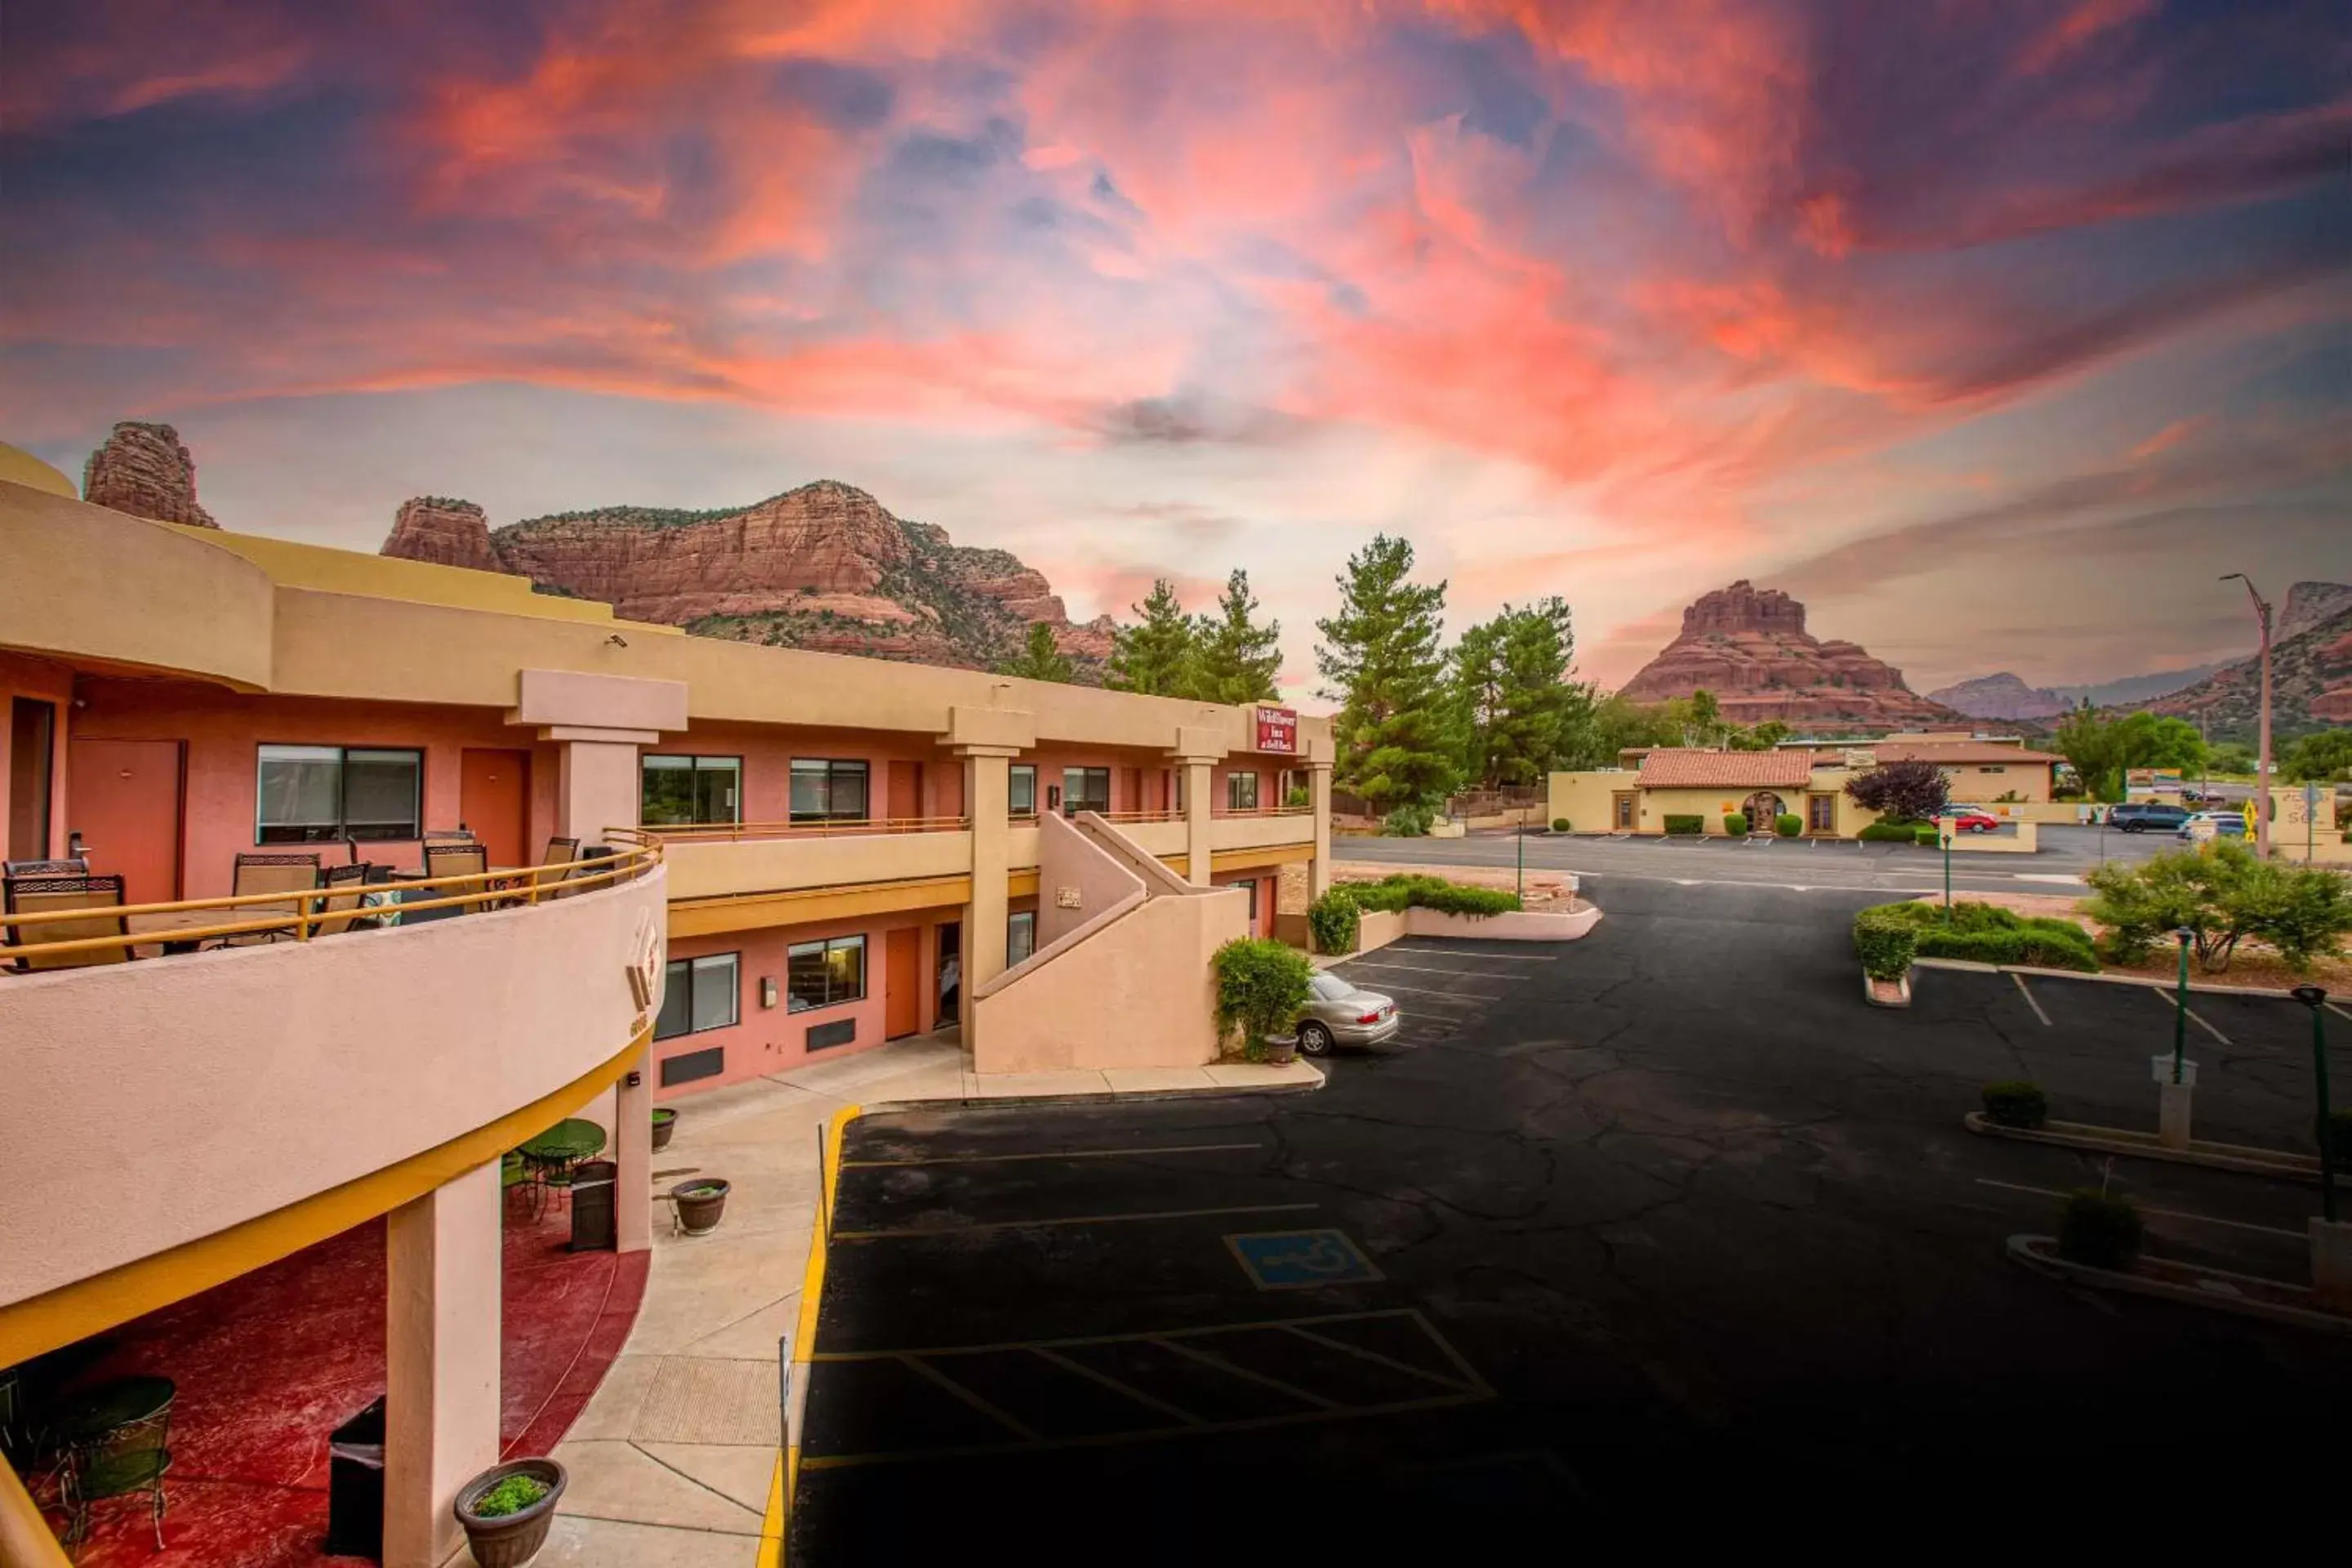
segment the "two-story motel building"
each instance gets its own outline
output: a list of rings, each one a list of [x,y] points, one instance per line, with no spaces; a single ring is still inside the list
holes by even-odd
[[[8,925],[0,985],[0,1369],[126,1321],[380,1215],[388,1216],[387,1562],[438,1562],[450,1545],[449,1497],[497,1452],[499,1157],[546,1125],[592,1104],[611,1113],[622,1193],[649,1194],[652,1102],[954,1026],[975,1072],[1190,1065],[1214,1058],[1208,954],[1233,935],[1272,932],[1280,869],[1299,863],[1319,889],[1328,869],[1328,725],[1311,718],[692,637],[497,575],[136,519],[80,502],[56,471],[0,447],[0,813],[10,862],[83,859],[93,886],[121,879],[120,922]],[[366,862],[346,899],[235,902],[238,856],[316,853],[322,869]],[[418,887],[423,841],[463,827],[494,869],[563,866],[537,875]],[[649,1246],[651,1202],[619,1205],[621,1248]],[[0,1546],[29,1511],[0,1472]]]

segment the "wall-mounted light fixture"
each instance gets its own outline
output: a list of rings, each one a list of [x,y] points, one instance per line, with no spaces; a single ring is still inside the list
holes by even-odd
[[[776,979],[772,976],[762,976],[761,983],[761,1005],[763,1008],[773,1009],[778,1004],[778,988]]]
[[[633,1069],[627,1072],[625,1076],[625,1088],[634,1089],[641,1087],[643,1081],[642,1075],[639,1071]]]

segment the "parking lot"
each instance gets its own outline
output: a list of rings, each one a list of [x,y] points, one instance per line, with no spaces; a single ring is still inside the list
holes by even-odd
[[[2169,1047],[2170,1013],[2145,988],[1926,972],[1907,1014],[1863,1005],[1844,927],[1865,896],[1618,881],[1594,937],[1561,949],[1414,940],[1353,961],[1343,973],[1399,1000],[1407,1023],[1392,1044],[1333,1059],[1331,1084],[1314,1095],[868,1117],[850,1129],[809,1406],[794,1542],[801,1563],[898,1562],[921,1550],[1017,1550],[1029,1559],[1251,1560],[1332,1548],[1391,1558],[1409,1531],[1477,1541],[1526,1526],[1671,1520],[1700,1493],[1717,1505],[1781,1507],[1832,1482],[1847,1505],[2063,1513],[2085,1483],[2137,1495],[2154,1468],[2193,1456],[2200,1483],[2179,1506],[2336,1479],[2333,1435],[2352,1384],[2347,1342],[2151,1300],[2067,1289],[2005,1260],[2009,1234],[2051,1229],[2061,1194],[2104,1178],[2144,1205],[2152,1250],[2252,1273],[2300,1279],[2312,1188],[2248,1177],[1977,1138],[1959,1124],[1987,1079],[2036,1078],[2067,1119],[2153,1125],[2147,1057]],[[2300,1148],[2310,1128],[2307,1016],[2285,1002],[2198,997],[2200,1134]]]

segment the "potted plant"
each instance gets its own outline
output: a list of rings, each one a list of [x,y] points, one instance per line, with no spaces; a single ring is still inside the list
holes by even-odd
[[[1217,1017],[1221,1037],[1241,1031],[1245,1057],[1285,1066],[1295,1059],[1297,1040],[1293,1026],[1311,996],[1312,968],[1305,955],[1283,942],[1263,938],[1240,938],[1224,943],[1213,956],[1217,989]]]
[[[656,1108],[651,1111],[652,1121],[651,1150],[656,1152],[663,1151],[668,1146],[674,1134],[677,1113],[673,1108]]]
[[[689,1236],[704,1235],[715,1228],[722,1217],[728,1195],[731,1189],[730,1182],[717,1178],[698,1177],[674,1187],[670,1194],[679,1227]]]
[[[458,1491],[453,1509],[467,1537],[473,1561],[482,1568],[522,1568],[543,1546],[568,1479],[563,1465],[551,1458],[534,1458],[502,1463],[481,1472]]]

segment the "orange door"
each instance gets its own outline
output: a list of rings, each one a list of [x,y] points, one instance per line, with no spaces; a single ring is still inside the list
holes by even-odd
[[[887,816],[897,819],[917,818],[923,816],[921,802],[922,771],[920,763],[894,761],[887,763]]]
[[[922,984],[920,929],[910,927],[887,931],[886,942],[886,1039],[916,1034],[919,1028],[920,988]]]
[[[963,771],[961,764],[950,764],[944,768],[940,780],[938,815],[948,817],[960,817],[965,814]]]
[[[68,830],[82,836],[93,871],[123,875],[126,899],[131,903],[168,902],[181,894],[182,743],[175,741],[72,740],[69,743]]]
[[[459,817],[483,846],[489,866],[512,867],[531,863],[527,846],[530,756],[526,752],[467,748],[462,752]]]

